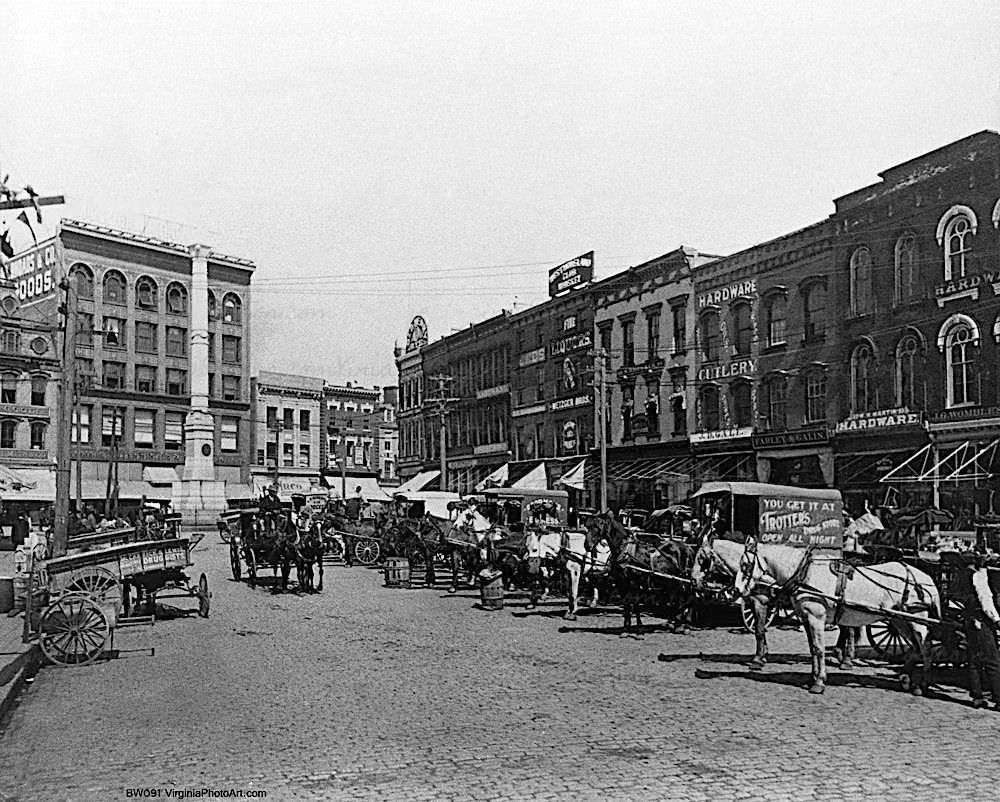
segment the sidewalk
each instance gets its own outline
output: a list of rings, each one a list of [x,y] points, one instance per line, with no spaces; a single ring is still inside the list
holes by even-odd
[[[41,661],[41,652],[36,643],[22,644],[22,634],[24,619],[23,613],[10,617],[5,613],[0,613],[0,719],[4,715],[23,685],[25,678],[32,675],[37,669]],[[0,576],[12,576],[14,572],[13,552],[0,550]]]

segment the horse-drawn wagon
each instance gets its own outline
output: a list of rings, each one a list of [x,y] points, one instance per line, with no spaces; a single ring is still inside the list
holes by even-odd
[[[261,576],[261,569],[269,566],[273,568],[276,582],[280,571],[282,591],[287,589],[291,566],[300,562],[297,547],[299,534],[287,510],[262,510],[257,506],[222,514],[229,536],[230,558],[233,578],[239,582],[245,575],[250,588],[255,588]]]

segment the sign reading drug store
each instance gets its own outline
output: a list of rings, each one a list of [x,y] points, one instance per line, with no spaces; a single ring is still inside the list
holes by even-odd
[[[759,497],[759,530],[760,542],[793,546],[832,549],[843,549],[843,533],[842,502],[838,500],[816,500],[798,497],[786,497],[776,494]]]

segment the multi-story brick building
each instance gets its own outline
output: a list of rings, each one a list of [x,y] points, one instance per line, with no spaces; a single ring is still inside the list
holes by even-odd
[[[399,442],[398,422],[396,417],[399,398],[398,387],[388,386],[383,388],[382,402],[376,412],[377,418],[375,425],[377,433],[375,446],[376,460],[376,470],[380,483],[387,486],[398,485],[400,481],[398,472]]]
[[[424,429],[425,420],[423,414],[424,374],[422,353],[428,342],[427,325],[422,316],[416,316],[410,324],[405,349],[397,346],[394,352],[398,376],[398,440],[399,444],[398,471],[400,479],[405,482],[413,479],[424,470],[424,459],[423,446],[425,442]]]
[[[955,512],[958,526],[967,527],[976,513],[1000,512],[997,448],[1000,437],[1000,235],[1000,134],[985,130],[881,172],[879,182],[838,198],[832,219],[836,229],[837,306],[844,338],[842,416],[837,425],[837,480],[855,511],[864,503],[932,504]]]
[[[342,385],[328,384],[324,387],[325,407],[324,429],[326,433],[326,444],[324,468],[327,484],[340,494],[346,489],[349,495],[359,484],[367,494],[378,495],[378,441],[382,395],[380,387],[364,387],[347,381]]]
[[[59,280],[66,275],[74,282],[78,301],[75,367],[83,385],[72,434],[85,499],[104,498],[109,463],[117,456],[121,499],[146,496],[170,499],[183,492],[183,508],[224,505],[223,482],[233,497],[246,497],[251,451],[249,367],[252,262],[210,251],[204,245],[187,246],[78,221],[62,220],[54,237],[19,257],[13,269],[23,309],[52,325],[59,323]],[[186,465],[189,477],[175,470]]]

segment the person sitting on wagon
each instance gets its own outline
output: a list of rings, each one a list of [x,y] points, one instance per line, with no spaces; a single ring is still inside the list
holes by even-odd
[[[964,608],[964,623],[967,642],[970,690],[973,708],[980,709],[988,706],[984,695],[984,684],[991,691],[995,709],[1000,711],[1000,658],[995,633],[1000,627],[1000,615],[997,611],[989,584],[986,552],[977,549],[969,569],[971,573],[971,592],[967,593]]]
[[[264,495],[261,499],[258,506],[261,513],[269,529],[273,532],[277,527],[277,519],[283,508],[277,492],[277,487],[272,484],[267,487]]]

